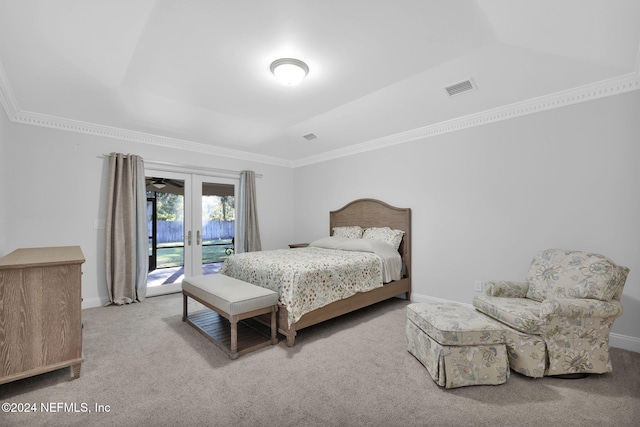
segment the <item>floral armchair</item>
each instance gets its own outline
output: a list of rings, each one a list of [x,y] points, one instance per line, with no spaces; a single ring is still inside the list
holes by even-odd
[[[620,300],[629,269],[618,265],[604,256],[586,252],[549,249],[537,254],[532,262],[525,282],[492,281],[485,284],[485,295],[474,297],[473,304],[476,309],[506,325],[507,346],[510,368],[527,376],[534,377],[586,373],[603,373],[612,371],[608,348],[609,334],[615,319],[623,313]]]

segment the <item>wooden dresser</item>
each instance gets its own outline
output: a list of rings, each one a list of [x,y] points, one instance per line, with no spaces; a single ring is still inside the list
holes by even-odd
[[[82,361],[81,280],[81,265],[86,261],[79,246],[64,247],[32,248],[19,249],[0,259],[0,384],[71,366],[73,378],[79,377]]]

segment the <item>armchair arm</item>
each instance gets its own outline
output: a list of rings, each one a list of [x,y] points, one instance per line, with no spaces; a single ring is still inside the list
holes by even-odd
[[[545,319],[551,316],[556,316],[576,318],[584,317],[607,318],[611,317],[615,318],[622,314],[622,306],[620,302],[614,300],[610,301],[603,301],[592,299],[551,298],[543,301],[541,304],[540,315],[540,320]]]
[[[528,282],[499,281],[498,281],[489,281],[485,283],[484,291],[486,295],[497,297],[518,298],[522,298],[526,297],[529,285]]]

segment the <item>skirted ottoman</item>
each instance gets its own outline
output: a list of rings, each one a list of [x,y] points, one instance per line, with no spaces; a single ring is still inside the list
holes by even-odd
[[[453,303],[414,303],[407,306],[406,338],[407,350],[421,362],[438,385],[450,388],[474,385],[495,385],[504,383],[509,375],[508,359],[505,343],[505,331],[502,325],[472,308]]]

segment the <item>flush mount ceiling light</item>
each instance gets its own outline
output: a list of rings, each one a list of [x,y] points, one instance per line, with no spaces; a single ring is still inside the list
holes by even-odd
[[[299,60],[291,58],[281,58],[271,63],[270,70],[283,84],[290,86],[296,85],[309,73],[309,67],[303,62]]]

